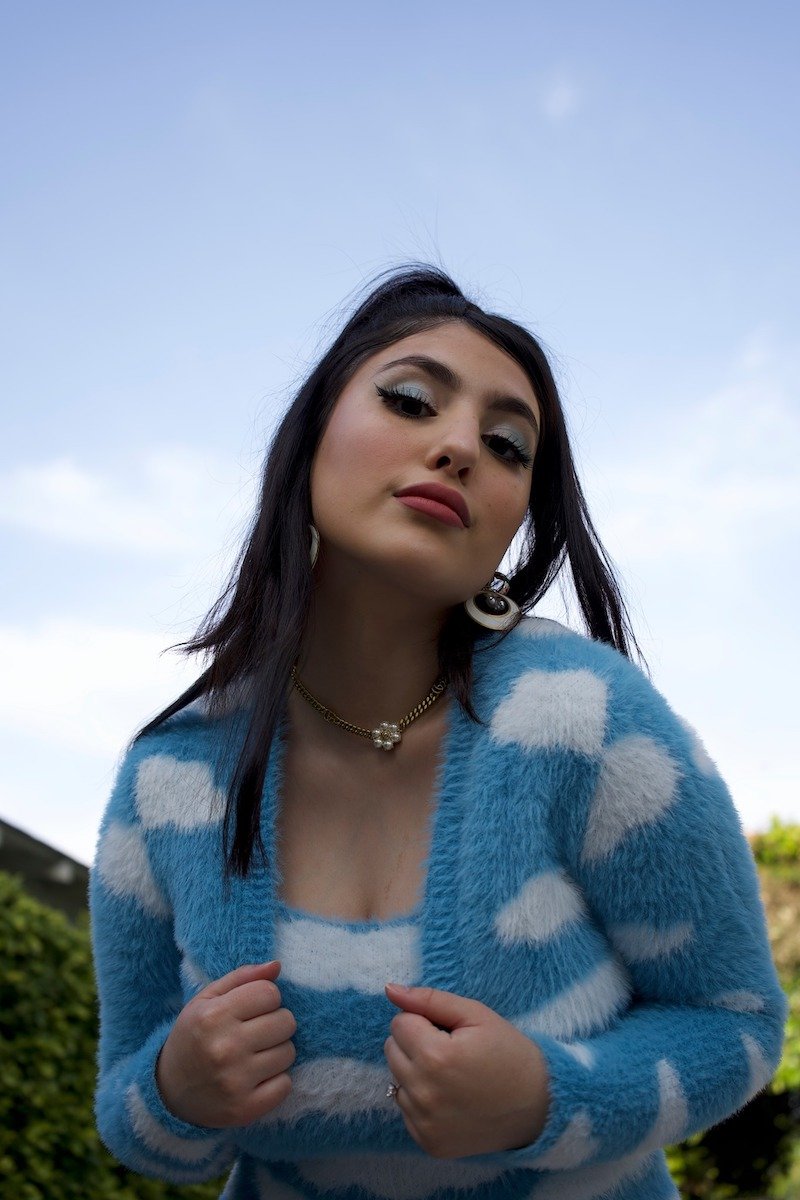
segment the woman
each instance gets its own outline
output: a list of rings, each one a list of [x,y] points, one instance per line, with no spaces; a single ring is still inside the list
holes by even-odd
[[[89,894],[101,1016],[95,1112],[102,1140],[117,1158],[143,1175],[178,1183],[215,1179],[230,1167],[223,1197],[439,1197],[652,1200],[678,1196],[662,1149],[722,1121],[768,1084],[779,1062],[788,1007],[771,958],[755,867],[728,791],[700,742],[630,660],[633,638],[615,578],[592,526],[573,464],[556,385],[541,347],[525,329],[468,301],[443,271],[413,266],[390,274],[360,305],[304,384],[276,433],[266,463],[258,512],[229,587],[186,652],[205,651],[211,664],[190,689],[139,732],[125,753],[100,829]],[[568,561],[589,637],[528,614]],[[496,570],[519,530],[525,541],[510,577]]]

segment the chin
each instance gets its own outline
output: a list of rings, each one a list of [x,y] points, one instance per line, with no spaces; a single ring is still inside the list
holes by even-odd
[[[422,606],[435,608],[448,607],[460,602],[465,585],[460,586],[445,558],[439,553],[415,546],[392,552],[387,549],[380,556],[372,559],[368,567],[378,576],[400,592],[417,596]]]
[[[419,598],[420,604],[427,608],[444,608],[463,603],[464,599],[478,591],[493,571],[489,568],[484,579],[473,589],[471,581],[474,577],[475,563],[470,563],[469,578],[461,578],[458,568],[464,565],[458,561],[459,555],[440,538],[421,536],[418,531],[392,530],[383,521],[376,536],[368,536],[366,522],[363,527],[365,536],[354,542],[352,538],[353,523],[339,538],[335,530],[328,536],[320,529],[321,538],[327,543],[329,562],[335,559],[342,573],[353,570],[355,587],[359,585],[359,578],[372,577],[400,593],[410,594]]]

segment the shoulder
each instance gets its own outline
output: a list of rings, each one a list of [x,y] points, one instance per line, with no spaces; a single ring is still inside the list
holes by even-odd
[[[713,767],[694,729],[677,714],[640,668],[613,646],[593,639],[552,620],[528,616],[498,646],[484,673],[484,685],[493,710],[492,729],[518,742],[572,750],[593,756],[624,737],[639,736],[654,738],[683,756],[690,754],[698,764]]]
[[[534,673],[549,674],[577,687],[582,683],[595,693],[615,688],[650,686],[640,669],[611,645],[595,640],[552,619],[527,616],[497,645],[487,652],[486,681],[501,692],[520,684]]]
[[[227,697],[212,710],[205,697],[183,708],[140,736],[132,736],[118,758],[115,782],[106,815],[140,824],[146,830],[167,824],[187,829],[216,820],[224,813],[227,793],[226,783],[231,767],[233,750],[239,742],[247,709],[241,693]]]
[[[553,799],[551,812],[560,836],[577,839],[591,818],[596,857],[614,843],[614,831],[635,825],[651,827],[659,837],[661,816],[669,811],[672,830],[690,830],[699,819],[719,831],[720,838],[740,836],[738,817],[723,779],[690,723],[679,717],[641,669],[614,648],[554,623],[530,623],[529,617],[487,655],[486,706],[480,712],[487,721],[484,746],[493,768],[506,771],[511,794],[516,780],[525,778],[528,788],[520,810],[527,813],[531,787],[543,787]]]

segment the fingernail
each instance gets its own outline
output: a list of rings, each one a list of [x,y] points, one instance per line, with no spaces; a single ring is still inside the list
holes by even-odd
[[[394,989],[397,991],[405,992],[409,992],[411,988],[405,985],[401,985],[396,983],[387,983],[384,987]]]

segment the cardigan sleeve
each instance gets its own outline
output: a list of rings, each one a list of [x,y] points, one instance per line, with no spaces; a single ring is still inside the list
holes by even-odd
[[[112,1155],[134,1172],[169,1183],[194,1183],[218,1178],[235,1157],[231,1131],[195,1125],[178,1118],[166,1108],[156,1084],[155,1071],[158,1055],[182,1007],[178,951],[174,939],[171,907],[151,868],[144,831],[134,806],[137,764],[143,756],[141,744],[135,744],[122,759],[100,826],[95,856],[89,874],[90,925],[99,1010],[99,1035],[94,1110],[99,1136]]]
[[[773,962],[754,860],[728,789],[692,728],[673,711],[637,668],[626,662],[616,687],[612,684],[604,745],[585,796],[564,795],[553,814],[565,867],[585,900],[584,916],[599,928],[630,987],[630,1004],[607,1029],[592,1036],[561,1040],[535,1029],[524,1030],[541,1048],[549,1074],[550,1104],[544,1128],[533,1143],[484,1158],[543,1171],[571,1170],[630,1157],[632,1162],[716,1125],[739,1110],[769,1084],[780,1062],[789,1007]]]

